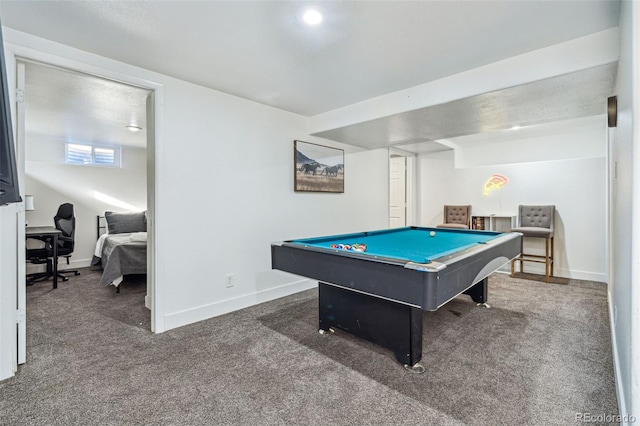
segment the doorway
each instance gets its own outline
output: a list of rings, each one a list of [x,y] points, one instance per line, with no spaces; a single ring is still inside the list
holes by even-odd
[[[414,154],[404,152],[400,150],[390,149],[389,152],[389,228],[405,227],[413,224],[414,216],[413,212],[414,188]]]
[[[23,94],[17,100],[16,140],[22,187],[35,198],[36,211],[23,212],[29,222],[37,225],[46,220],[49,225],[61,198],[76,205],[76,246],[72,258],[78,259],[73,267],[89,266],[95,246],[97,217],[106,211],[147,210],[149,219],[147,225],[149,234],[154,235],[154,178],[155,114],[154,89],[126,82],[126,78],[117,81],[80,70],[50,64],[19,56],[16,60],[16,76],[17,90]],[[111,159],[118,164],[95,164],[68,164],[69,144],[107,150],[114,153]],[[154,263],[147,261],[147,294],[144,305],[151,310],[151,332],[155,327],[154,303],[155,284]],[[18,364],[26,362],[26,331],[24,319],[18,328]],[[18,310],[25,313],[26,303],[25,273],[18,278]],[[24,263],[24,241],[18,241],[19,262]],[[155,255],[154,244],[148,243],[147,257],[153,259]],[[127,129],[128,124],[138,127],[136,134]],[[40,102],[38,106],[30,105],[31,101]],[[81,234],[85,240],[78,240]]]

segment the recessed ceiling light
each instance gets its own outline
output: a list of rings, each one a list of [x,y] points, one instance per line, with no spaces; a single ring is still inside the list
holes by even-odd
[[[322,22],[323,18],[323,17],[317,10],[313,9],[309,9],[304,13],[303,18],[303,19],[307,24],[312,25],[316,25]]]
[[[127,129],[133,132],[137,132],[143,129],[141,127],[136,125],[131,124],[126,126]]]

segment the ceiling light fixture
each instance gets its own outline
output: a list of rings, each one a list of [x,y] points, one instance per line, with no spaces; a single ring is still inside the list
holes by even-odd
[[[126,126],[127,129],[133,132],[137,132],[143,129],[142,128],[142,127],[132,124]]]
[[[303,18],[304,22],[310,25],[316,25],[322,22],[323,18],[323,17],[317,10],[313,9],[309,9],[304,13]]]

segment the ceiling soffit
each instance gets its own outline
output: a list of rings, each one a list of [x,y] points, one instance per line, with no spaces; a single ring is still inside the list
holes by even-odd
[[[444,103],[338,128],[316,133],[312,135],[352,145],[372,149],[401,145],[414,147],[417,153],[420,143],[429,143],[433,148],[433,141],[508,129],[518,126],[522,127],[597,115],[607,113],[607,98],[613,94],[617,62],[595,67],[496,91]]]

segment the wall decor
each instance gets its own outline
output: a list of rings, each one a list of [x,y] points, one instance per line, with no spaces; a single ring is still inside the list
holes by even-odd
[[[483,195],[487,196],[494,190],[502,189],[503,186],[508,183],[508,179],[504,176],[499,174],[494,174],[485,182],[483,189]]]
[[[298,140],[294,140],[294,190],[297,192],[321,192],[344,193],[344,151],[341,149],[324,146]]]

